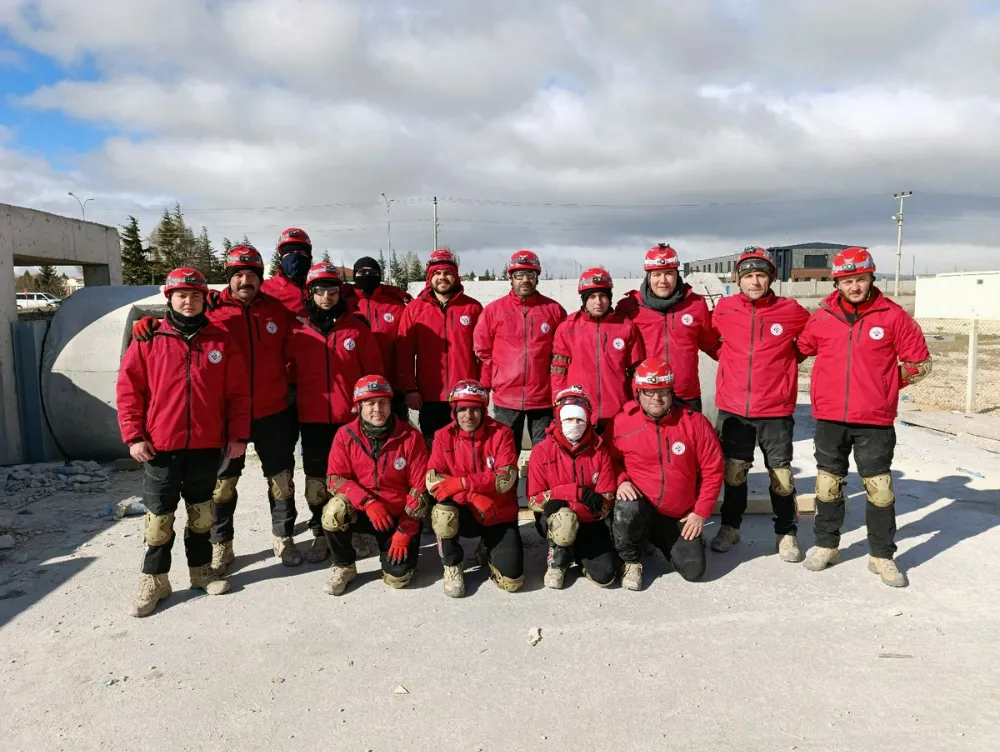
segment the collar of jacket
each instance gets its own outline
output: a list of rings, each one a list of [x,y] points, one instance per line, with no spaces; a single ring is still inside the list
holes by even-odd
[[[868,299],[856,307],[856,314],[860,318],[867,314],[875,311],[888,310],[889,306],[887,300],[878,288],[873,286]],[[821,307],[827,310],[839,319],[846,322],[845,313],[840,304],[842,297],[840,291],[835,289],[820,303]]]
[[[766,294],[761,298],[756,301],[751,301],[747,295],[740,290],[737,296],[743,306],[747,308],[765,308],[774,305],[777,301],[778,297],[770,288]]]

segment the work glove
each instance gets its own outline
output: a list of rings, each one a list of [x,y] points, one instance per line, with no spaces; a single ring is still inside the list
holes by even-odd
[[[431,493],[437,501],[443,501],[450,499],[458,493],[465,490],[463,483],[462,478],[453,476],[445,475],[442,480],[434,485],[430,490]]]
[[[593,490],[588,488],[584,488],[581,495],[581,503],[595,518],[599,518],[603,514],[606,502],[605,498]]]
[[[373,500],[364,506],[363,510],[371,522],[373,527],[378,531],[385,532],[391,529],[395,525],[395,520],[386,507],[384,503],[378,500]]]
[[[220,306],[221,298],[220,291],[215,290],[209,290],[205,297],[205,306],[208,311],[213,311]]]
[[[387,560],[392,564],[396,565],[401,564],[406,560],[408,552],[408,548],[415,534],[419,531],[420,523],[416,520],[408,516],[404,515],[401,519],[396,531],[390,540],[390,544],[387,553]]]
[[[146,316],[137,320],[133,325],[131,332],[133,340],[145,342],[151,341],[154,333],[160,324],[159,320],[152,316]]]
[[[479,493],[470,493],[468,496],[468,504],[474,508],[480,515],[484,522],[496,516],[496,502],[492,497]]]

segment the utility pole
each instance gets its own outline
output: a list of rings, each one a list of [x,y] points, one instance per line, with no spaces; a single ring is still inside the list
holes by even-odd
[[[912,196],[912,190],[894,194],[894,198],[899,200],[899,212],[890,218],[896,221],[898,229],[897,240],[897,249],[895,269],[894,296],[899,296],[900,271],[902,242],[903,222],[904,215],[903,208],[905,198]]]
[[[433,244],[432,251],[437,250],[438,248],[438,235],[439,231],[438,214],[438,203],[436,195],[433,199]]]
[[[391,256],[392,251],[391,242],[391,218],[390,207],[391,201],[387,198],[384,192],[380,194],[385,203],[387,211],[387,255]]]
[[[80,205],[82,218],[85,222],[85,207],[87,203],[94,200],[93,196],[83,201],[71,191],[69,191],[68,194],[76,199]]]

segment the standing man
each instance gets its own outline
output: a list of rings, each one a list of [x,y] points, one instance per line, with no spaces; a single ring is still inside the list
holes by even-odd
[[[798,387],[798,362],[795,341],[805,327],[809,313],[794,300],[777,296],[770,290],[777,273],[771,253],[762,247],[747,247],[739,258],[736,268],[740,293],[720,299],[712,315],[712,322],[721,337],[716,393],[717,429],[721,438],[726,470],[720,529],[711,542],[713,551],[724,552],[740,541],[740,527],[748,497],[747,476],[752,466],[755,443],[759,443],[770,478],[770,496],[773,510],[777,552],[783,561],[800,562],[803,558],[797,539],[797,515],[792,467],[794,416]]]
[[[633,321],[639,329],[644,345],[645,358],[656,358],[669,362],[675,374],[674,401],[691,407],[700,412],[702,408],[699,374],[699,350],[713,356],[719,340],[711,325],[709,309],[703,297],[695,293],[681,277],[679,270],[680,263],[676,251],[667,244],[660,243],[647,251],[644,263],[645,278],[638,290],[631,291],[617,304],[616,311]]]
[[[292,227],[285,230],[280,236],[276,246],[280,259],[280,268],[276,274],[263,282],[261,288],[264,293],[280,301],[294,315],[305,316],[307,295],[306,286],[306,278],[312,263],[312,243],[308,235],[304,230]]]
[[[615,545],[624,564],[622,586],[633,591],[642,589],[642,539],[647,533],[649,541],[661,551],[686,581],[700,580],[706,568],[705,543],[702,537],[703,525],[712,512],[724,479],[724,461],[718,439],[707,418],[691,408],[674,404],[672,390],[674,379],[671,366],[656,358],[643,361],[636,369],[633,382],[637,400],[627,404],[613,421],[606,435],[611,453],[619,472],[612,528]]]
[[[891,468],[896,440],[893,423],[897,414],[899,390],[924,378],[931,371],[931,359],[921,328],[913,318],[874,285],[875,262],[866,248],[851,246],[834,257],[832,274],[835,289],[810,317],[797,345],[804,356],[815,356],[810,387],[813,415],[816,420],[815,451],[817,465],[815,535],[817,546],[810,551],[803,566],[817,572],[839,560],[840,531],[846,513],[843,492],[851,449],[866,491],[866,521],[869,549],[869,571],[878,574],[885,585],[906,587],[907,579],[894,562],[896,526]]]
[[[215,298],[206,315],[209,320],[230,334],[239,343],[248,367],[244,377],[249,387],[252,417],[250,435],[267,481],[273,536],[291,539],[294,522],[294,441],[290,436],[286,377],[287,349],[294,319],[280,302],[260,292],[264,269],[263,258],[252,245],[238,245],[231,248],[226,257],[225,263],[229,287]],[[212,569],[221,577],[233,562],[234,515],[238,499],[237,485],[245,465],[245,454],[225,463],[214,486],[215,520],[212,529]],[[132,330],[134,340],[150,341],[160,322],[151,316],[137,321]]]
[[[496,420],[512,428],[516,449],[520,450],[526,421],[532,445],[541,441],[553,417],[550,372],[555,329],[566,319],[566,311],[559,303],[538,293],[536,288],[542,267],[538,256],[530,250],[519,250],[513,254],[506,268],[512,287],[509,295],[487,304],[475,332],[475,351],[482,364],[482,385],[491,390]]]
[[[611,420],[630,398],[628,381],[632,370],[644,357],[643,344],[638,330],[632,321],[611,310],[612,278],[604,268],[592,268],[584,271],[578,283],[578,290],[582,300],[582,308],[569,316],[557,330],[552,352],[551,383],[552,394],[557,394],[571,384],[580,385],[588,395],[593,395],[594,409],[588,412],[598,434],[602,433]]]
[[[473,333],[483,310],[481,303],[465,294],[460,280],[457,261],[450,250],[434,250],[428,261],[425,288],[404,311],[397,341],[398,384],[406,391],[406,405],[419,413],[419,427],[429,447],[436,432],[451,422],[451,413],[448,402],[450,391],[459,381],[479,378],[480,366],[473,350]]]
[[[396,365],[397,335],[405,307],[412,299],[408,293],[394,285],[382,284],[383,272],[377,260],[371,257],[361,257],[355,263],[353,269],[353,285],[343,285],[348,310],[361,316],[367,320],[378,344],[386,374],[394,388],[393,401],[393,413],[404,421],[409,418],[403,391],[398,383],[398,369]]]
[[[204,301],[209,289],[204,277],[192,268],[179,268],[167,275],[164,291],[169,305],[168,315],[150,342],[133,341],[124,354],[117,380],[118,419],[122,437],[135,461],[144,463],[145,545],[139,594],[130,612],[136,618],[152,613],[159,601],[172,594],[169,580],[174,516],[182,496],[188,514],[184,540],[192,588],[202,589],[213,596],[228,591],[229,585],[212,570],[210,533],[214,517],[212,493],[221,459],[242,457],[250,434],[251,398],[244,356],[235,338],[205,318]]]

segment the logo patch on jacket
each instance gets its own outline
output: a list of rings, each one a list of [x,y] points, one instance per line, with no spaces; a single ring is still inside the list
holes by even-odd
[[[686,445],[682,442],[678,441],[673,443],[671,447],[671,451],[676,455],[682,455],[686,450]]]
[[[223,356],[221,351],[214,349],[209,352],[208,357],[209,362],[216,364],[220,363]]]
[[[780,336],[783,332],[783,326],[779,323],[773,323],[770,328],[770,333],[774,336]]]
[[[353,338],[347,338],[344,342],[344,346],[346,350],[351,351],[355,350],[356,344]]]
[[[495,461],[494,457],[490,456],[489,455],[486,459],[486,464],[489,469],[493,469],[495,465]]]
[[[884,329],[881,327],[873,327],[870,331],[870,337],[874,340],[879,340],[883,339],[884,335]]]
[[[406,462],[405,458],[401,457],[397,457],[393,462],[393,467],[397,470],[402,471],[406,466]]]
[[[681,320],[682,324],[686,326],[691,326],[694,322],[694,318],[691,314],[687,313],[682,315]]]
[[[540,329],[543,334],[547,334],[551,329],[551,325],[547,322],[543,322],[540,327]]]
[[[621,338],[615,338],[612,343],[614,349],[619,350],[619,351],[623,350],[625,346],[625,341]]]
[[[599,472],[594,472],[592,478],[592,483],[596,486],[597,483],[599,478]]]
[[[471,318],[467,315],[461,315],[459,321],[460,319],[460,323],[464,326],[468,326],[471,322]]]
[[[386,312],[383,316],[384,321],[388,323],[392,323],[394,321],[394,317],[392,313],[388,312]]]
[[[278,325],[272,321],[268,321],[265,327],[268,333],[273,334],[277,333],[278,329]]]

